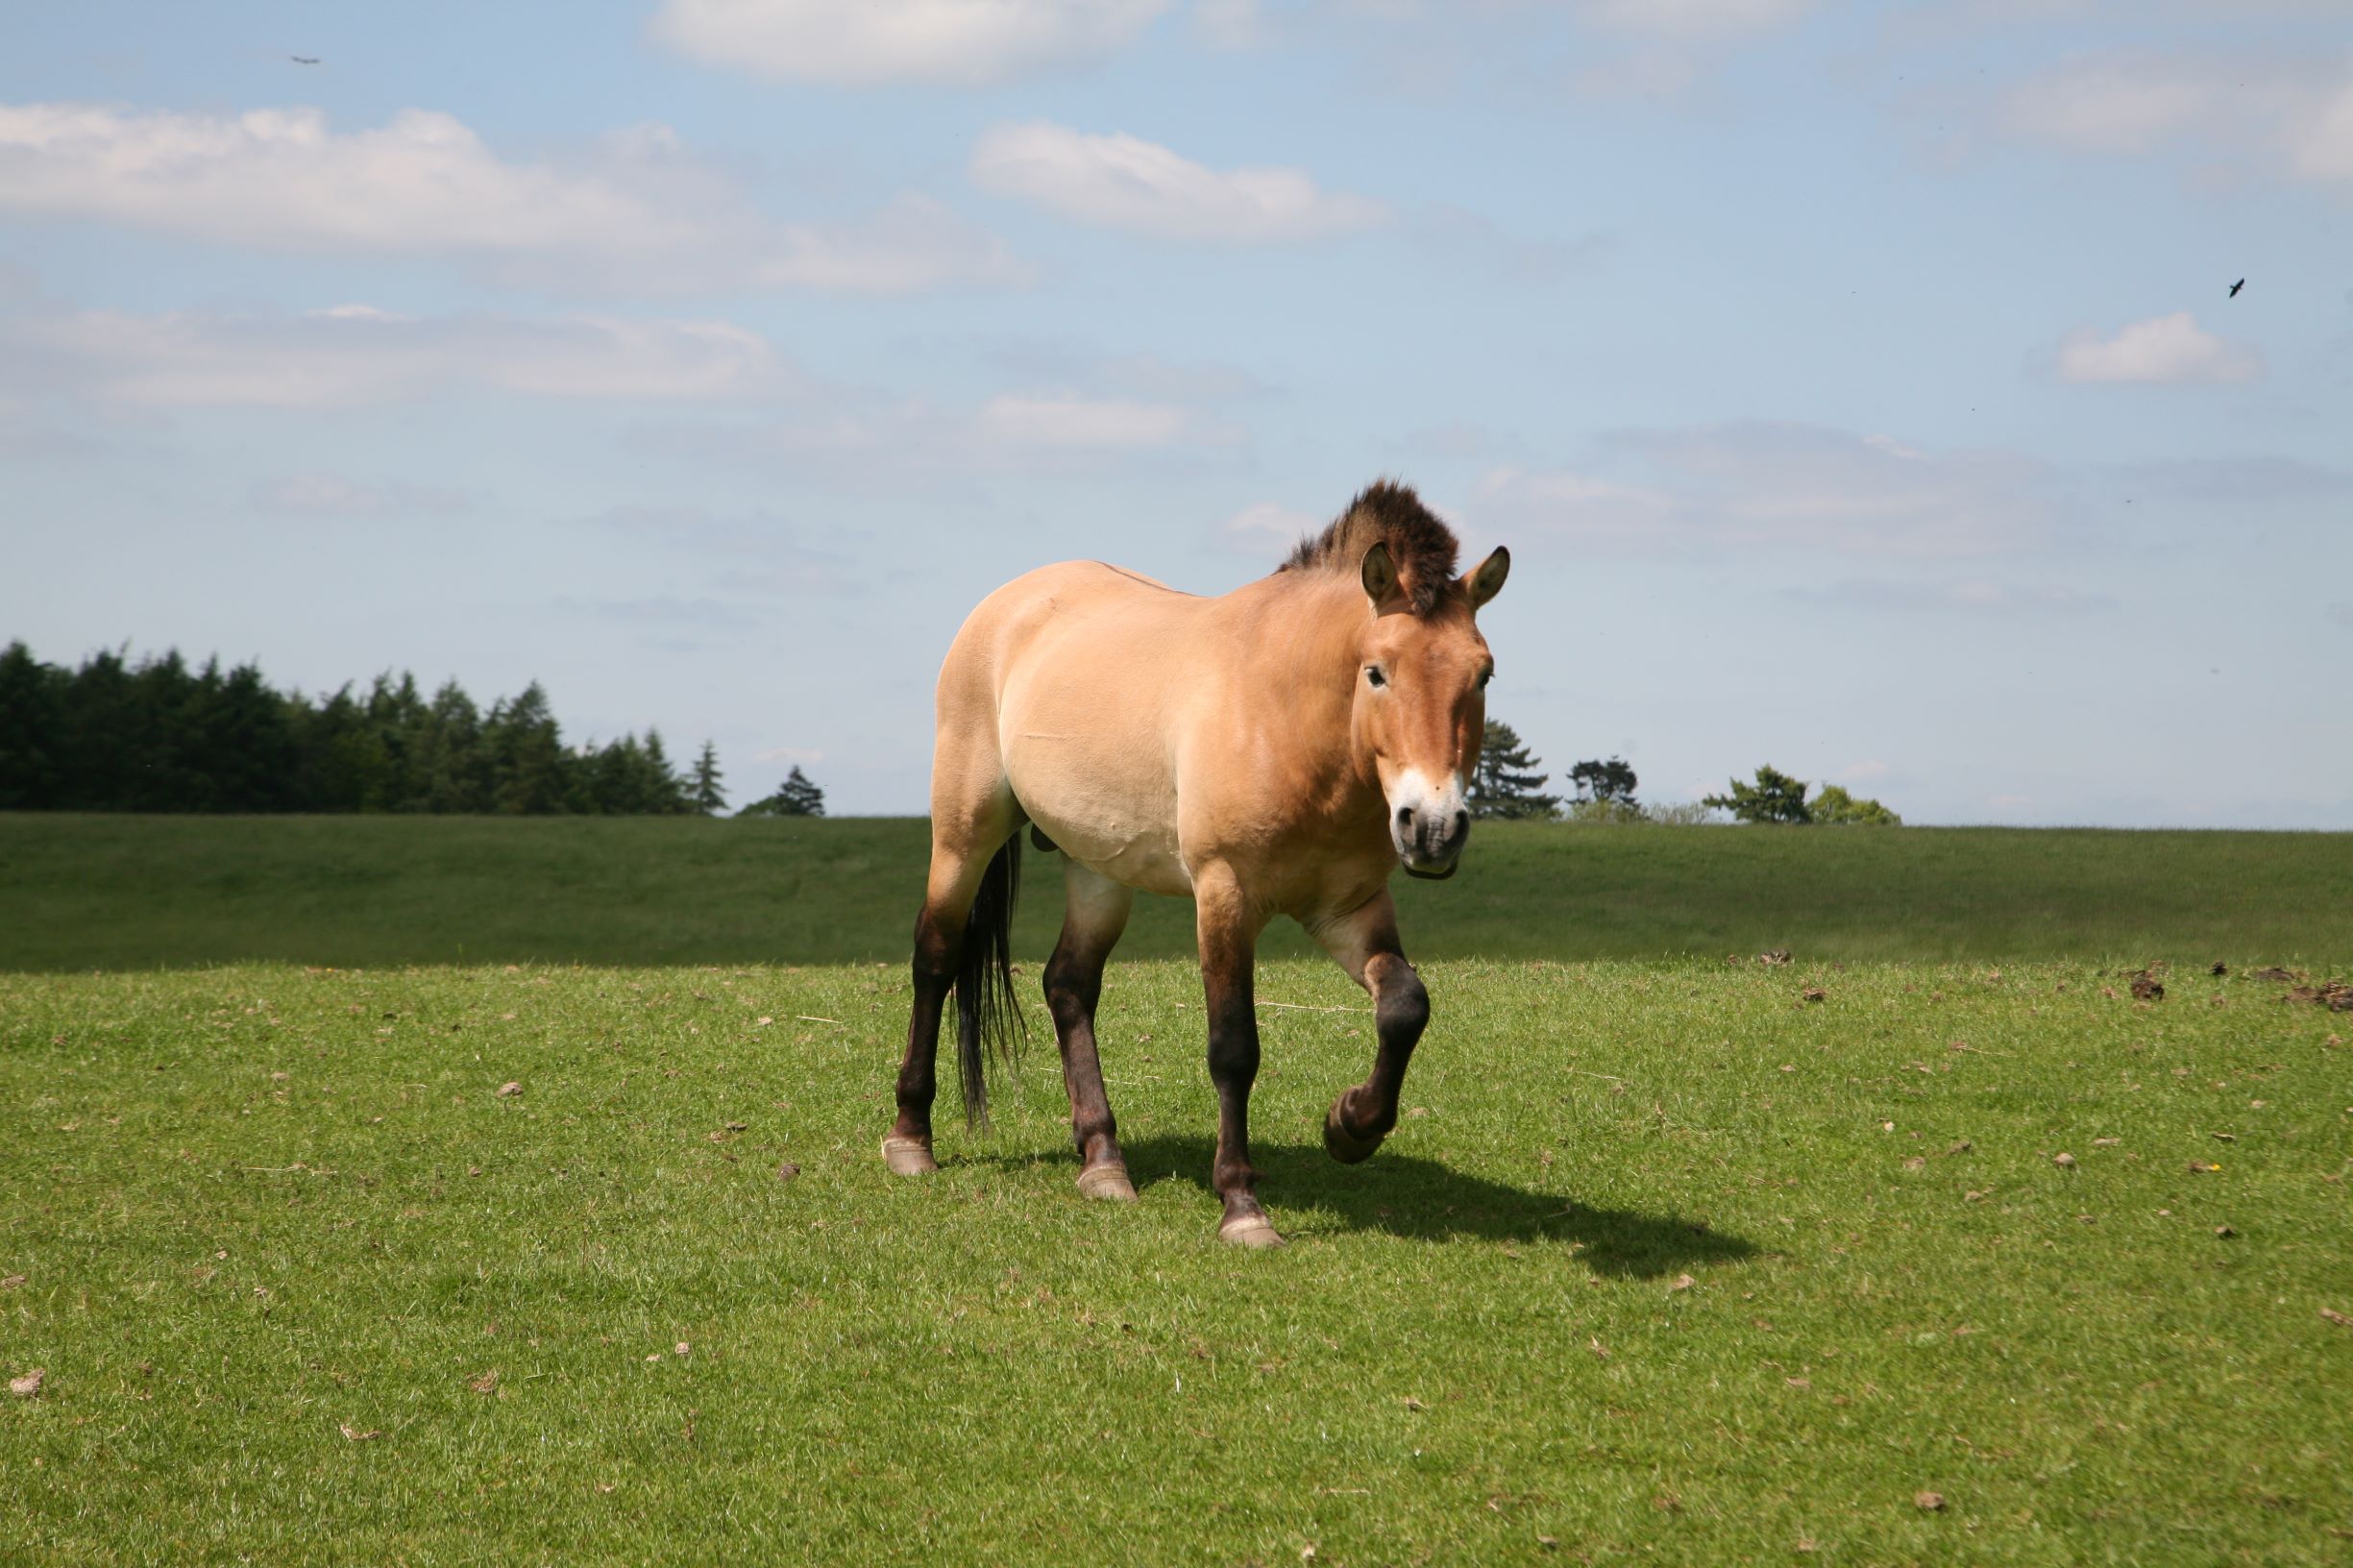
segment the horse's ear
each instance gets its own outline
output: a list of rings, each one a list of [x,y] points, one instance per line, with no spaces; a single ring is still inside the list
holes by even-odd
[[[1510,559],[1507,549],[1498,547],[1488,557],[1463,578],[1463,586],[1474,610],[1483,606],[1499,593],[1508,574]]]
[[[1375,542],[1367,551],[1361,565],[1361,583],[1377,613],[1387,609],[1399,595],[1398,576],[1395,565],[1385,542]]]

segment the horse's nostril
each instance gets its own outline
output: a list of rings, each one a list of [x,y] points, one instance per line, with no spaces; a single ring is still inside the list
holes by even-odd
[[[1469,821],[1467,811],[1458,811],[1455,814],[1452,832],[1458,836],[1464,831]]]
[[[1396,813],[1396,820],[1400,826],[1410,826],[1413,815],[1411,808],[1408,807],[1399,807]]]

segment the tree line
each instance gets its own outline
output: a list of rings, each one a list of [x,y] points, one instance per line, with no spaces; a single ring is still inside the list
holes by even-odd
[[[21,641],[0,650],[0,809],[222,813],[340,812],[655,815],[716,814],[726,807],[722,774],[711,743],[684,769],[674,764],[657,730],[577,747],[567,744],[538,683],[482,708],[452,679],[428,698],[410,674],[378,675],[364,690],[350,683],[316,699],[272,687],[252,662],[223,671],[217,657],[194,668],[176,650],[134,662],[123,650],[101,651],[70,669],[38,661]],[[743,815],[822,815],[822,793],[796,768],[783,790],[744,809]]]
[[[317,698],[273,688],[253,662],[224,670],[216,657],[194,668],[176,650],[134,662],[124,650],[102,650],[72,669],[39,662],[20,640],[0,650],[0,809],[212,813],[387,812],[470,814],[717,815],[727,809],[723,779],[711,742],[683,769],[673,763],[657,729],[598,745],[568,746],[538,683],[482,708],[453,679],[428,697],[410,674],[378,675],[362,690],[350,683]],[[1698,802],[1659,805],[1637,800],[1637,773],[1622,757],[1581,761],[1567,771],[1570,798],[1544,792],[1550,776],[1510,725],[1490,719],[1468,799],[1475,817],[1620,822],[1700,822],[1723,811],[1738,821],[1900,825],[1895,812],[1835,785],[1810,786],[1768,766]],[[779,790],[740,809],[738,816],[824,816],[823,791],[796,765]]]
[[[1622,757],[1580,761],[1565,775],[1575,794],[1566,800],[1542,789],[1551,776],[1509,725],[1488,719],[1468,799],[1473,817],[1491,819],[1570,820],[1578,821],[1695,823],[1710,821],[1721,811],[1740,822],[1839,825],[1901,825],[1900,817],[1875,799],[1855,796],[1840,785],[1825,784],[1808,798],[1809,784],[1767,765],[1757,769],[1752,781],[1729,780],[1726,794],[1706,796],[1697,802],[1647,806],[1635,798],[1639,776]]]

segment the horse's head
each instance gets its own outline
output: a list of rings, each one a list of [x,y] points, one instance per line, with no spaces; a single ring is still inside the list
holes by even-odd
[[[1509,567],[1508,551],[1499,548],[1475,569],[1434,597],[1406,594],[1386,544],[1375,543],[1362,559],[1361,581],[1372,606],[1358,656],[1353,729],[1360,756],[1367,755],[1385,801],[1388,832],[1408,873],[1425,877],[1448,877],[1456,868],[1470,828],[1466,796],[1484,729],[1484,689],[1495,666],[1473,617],[1502,587]],[[1421,597],[1427,608],[1417,612],[1413,597]]]

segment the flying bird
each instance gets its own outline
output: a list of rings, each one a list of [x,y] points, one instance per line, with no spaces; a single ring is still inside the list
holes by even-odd
[[[2232,284],[2228,292],[2228,297],[2235,298],[2243,287],[2246,280],[2243,278]]]
[[[323,62],[319,57],[306,57],[295,55],[288,58],[295,63],[306,65],[317,65]]]

